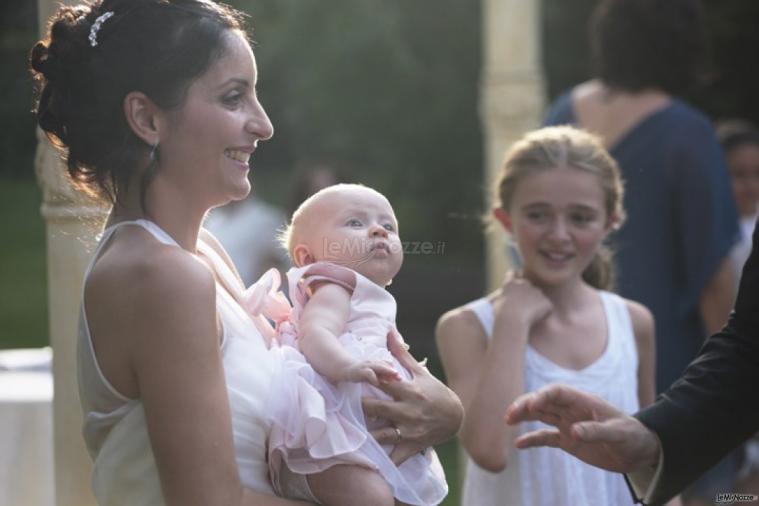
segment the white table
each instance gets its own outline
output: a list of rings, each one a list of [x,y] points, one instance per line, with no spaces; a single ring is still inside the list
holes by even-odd
[[[51,368],[52,355],[49,348],[30,350],[12,350],[0,351],[0,506],[53,506],[55,501],[52,415],[53,383]]]

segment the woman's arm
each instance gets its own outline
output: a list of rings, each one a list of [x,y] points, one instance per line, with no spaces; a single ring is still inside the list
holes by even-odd
[[[217,324],[214,280],[206,266],[181,250],[172,248],[131,276],[130,283],[120,288],[130,292],[131,305],[123,310],[130,313],[129,323],[119,331],[132,342],[129,359],[144,407],[149,435],[167,505],[195,505],[224,504],[246,506],[294,505],[299,504],[242,488],[235,459],[230,412],[220,349],[220,329]]]
[[[299,348],[313,368],[320,374],[333,382],[350,381],[358,382],[365,381],[377,386],[380,380],[386,381],[399,380],[400,376],[391,365],[375,361],[358,361],[349,354],[337,339],[343,333],[349,315],[351,293],[345,288],[334,283],[320,282],[304,307],[298,324],[298,340]]]
[[[653,403],[655,398],[655,327],[653,315],[646,307],[638,303],[628,300],[627,305],[631,319],[638,355],[638,393],[639,405],[641,409]]]

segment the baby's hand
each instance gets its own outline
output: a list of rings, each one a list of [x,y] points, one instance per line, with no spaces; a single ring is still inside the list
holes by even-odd
[[[401,381],[401,376],[388,362],[364,360],[355,362],[344,370],[343,381],[360,382],[367,382],[375,386],[379,386],[380,382]]]

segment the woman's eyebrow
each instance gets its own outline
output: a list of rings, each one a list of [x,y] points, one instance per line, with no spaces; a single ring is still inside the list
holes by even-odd
[[[229,79],[217,86],[217,89],[221,89],[226,87],[232,83],[244,86],[244,87],[249,88],[250,86],[250,81],[246,79],[234,77]]]

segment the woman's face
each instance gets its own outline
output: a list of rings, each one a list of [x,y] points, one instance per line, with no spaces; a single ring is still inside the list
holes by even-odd
[[[523,269],[526,277],[541,286],[555,286],[579,279],[597,252],[612,223],[605,209],[605,195],[596,175],[573,168],[556,168],[529,174],[517,183],[509,212],[498,217],[516,240],[523,262]]]
[[[733,190],[740,215],[745,216],[751,216],[756,213],[759,202],[759,145],[751,144],[744,144],[731,149],[727,154],[727,160],[731,177]]]
[[[160,139],[160,169],[156,177],[171,178],[172,184],[201,205],[211,207],[246,197],[251,187],[248,179],[249,159],[257,147],[258,141],[269,139],[273,134],[273,127],[256,94],[257,71],[255,59],[248,42],[238,32],[230,31],[225,36],[225,50],[206,72],[193,82],[189,88],[183,105],[179,110],[167,114],[168,127]]]

